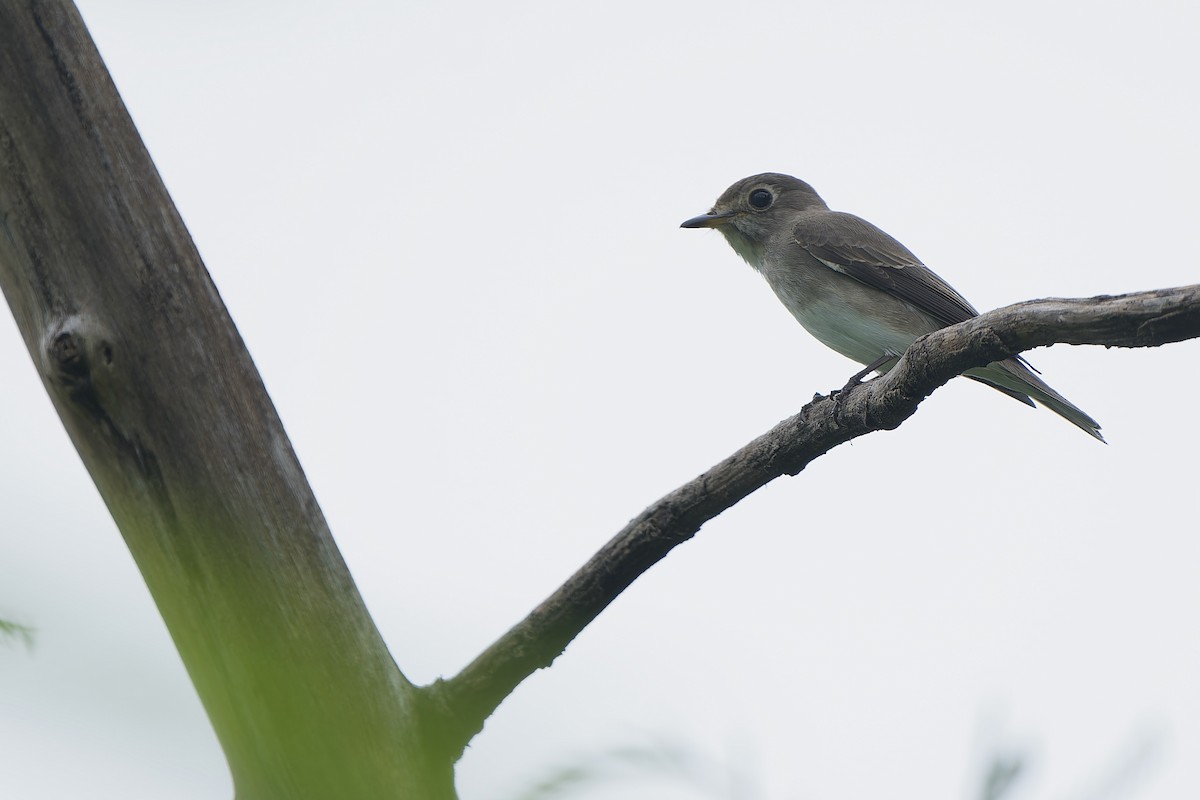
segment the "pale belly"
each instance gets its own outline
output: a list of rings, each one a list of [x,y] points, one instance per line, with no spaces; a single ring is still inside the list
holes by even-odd
[[[898,327],[893,321],[866,314],[861,314],[841,303],[815,302],[803,305],[786,304],[793,315],[809,333],[826,346],[863,365],[871,363],[885,355],[900,356],[915,339],[928,330],[918,330],[911,326]]]
[[[886,355],[899,357],[917,337],[942,327],[939,323],[910,304],[835,272],[796,275],[794,270],[784,271],[765,269],[762,273],[782,303],[811,335],[831,349],[863,365],[869,364]]]

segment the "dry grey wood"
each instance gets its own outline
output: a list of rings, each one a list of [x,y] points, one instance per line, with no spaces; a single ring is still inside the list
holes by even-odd
[[[893,370],[834,399],[821,397],[692,481],[664,496],[636,517],[555,592],[454,677],[428,686],[432,698],[455,727],[443,732],[449,745],[462,748],[481,728],[484,721],[513,688],[534,671],[550,665],[576,635],[643,572],[697,532],[703,524],[775,478],[795,474],[831,448],[873,431],[894,429],[915,412],[920,401],[960,372],[1040,346],[1061,343],[1132,347],[1148,347],[1200,337],[1200,284],[1185,287],[1086,299],[1052,299],[1026,302],[1002,308],[918,339]]]
[[[347,572],[260,379],[77,14],[67,2],[14,2],[0,4],[0,282],[46,389],[140,567],[222,742],[240,800],[263,798],[453,797],[451,763],[490,713],[523,679],[548,663],[625,587],[708,520],[777,476],[796,473],[829,449],[864,433],[899,426],[933,389],[969,367],[1052,342],[1148,346],[1200,336],[1200,286],[1107,298],[1037,301],[999,310],[919,340],[891,374],[849,391],[836,405],[823,397],[704,474],[646,509],[552,596],[454,678],[421,689],[411,685],[392,662]]]
[[[0,2],[0,284],[52,402],[140,568],[222,744],[240,800],[298,798],[452,797],[452,760],[430,757],[419,720],[420,696],[395,666],[345,567],[263,384],[74,7],[69,2]]]

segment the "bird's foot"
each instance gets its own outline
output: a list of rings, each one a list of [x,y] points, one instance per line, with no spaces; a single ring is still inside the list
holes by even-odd
[[[862,378],[858,375],[854,375],[842,388],[831,390],[829,395],[833,402],[831,410],[831,414],[835,419],[839,417],[842,409],[842,405],[847,394],[854,388],[862,384]]]
[[[863,369],[851,376],[844,386],[840,389],[831,390],[830,396],[833,400],[833,406],[831,412],[835,419],[840,415],[842,402],[847,394],[853,389],[861,384],[868,375],[895,358],[894,356],[886,355],[874,361]]]

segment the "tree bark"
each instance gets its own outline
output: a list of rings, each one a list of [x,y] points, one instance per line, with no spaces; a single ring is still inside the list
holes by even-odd
[[[779,475],[793,475],[839,443],[902,423],[933,390],[964,370],[1054,342],[1146,347],[1200,336],[1200,286],[1082,300],[1044,300],[1001,309],[919,339],[891,372],[832,399],[822,397],[710,470],[647,508],[548,599],[453,678],[422,688],[409,683],[389,655],[347,571],[256,370],[74,7],[64,2],[0,2],[0,284],[51,399],[124,537],[153,595],[222,744],[240,800],[405,797],[435,800],[454,798],[452,763],[497,706],[524,678],[553,661],[576,635],[643,572],[715,516]]]
[[[221,742],[240,800],[299,798],[453,797],[451,758],[430,752],[419,721],[419,693],[397,669],[350,578],[264,386],[77,12],[69,2],[0,2],[0,284],[52,401],[139,566]]]

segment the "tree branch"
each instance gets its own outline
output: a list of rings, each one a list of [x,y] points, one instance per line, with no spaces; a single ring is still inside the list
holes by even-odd
[[[63,0],[0,3],[0,286],[52,401],[146,580],[225,750],[239,798],[399,797],[452,798],[451,754],[458,754],[507,694],[536,669],[549,665],[575,636],[636,578],[715,516],[779,475],[796,474],[825,451],[868,432],[898,427],[927,395],[961,371],[1053,342],[1151,346],[1200,336],[1200,286],[1088,300],[1044,300],[1002,309],[918,340],[890,374],[847,392],[836,405],[822,397],[704,474],[648,507],[549,598],[453,678],[419,690],[397,669],[351,580],[261,380],[76,11]]]
[[[835,404],[830,397],[818,397],[800,411],[693,480],[664,496],[637,516],[555,592],[454,677],[426,687],[430,701],[448,712],[441,715],[452,727],[443,731],[447,745],[461,750],[508,694],[535,670],[549,666],[573,638],[642,573],[696,533],[703,524],[777,477],[797,474],[811,462],[838,445],[873,431],[894,429],[915,412],[922,399],[963,371],[1042,346],[1060,343],[1131,347],[1149,347],[1200,337],[1200,284],[1184,287],[1086,299],[1050,299],[1025,302],[998,309],[918,339],[890,373],[853,388]]]

